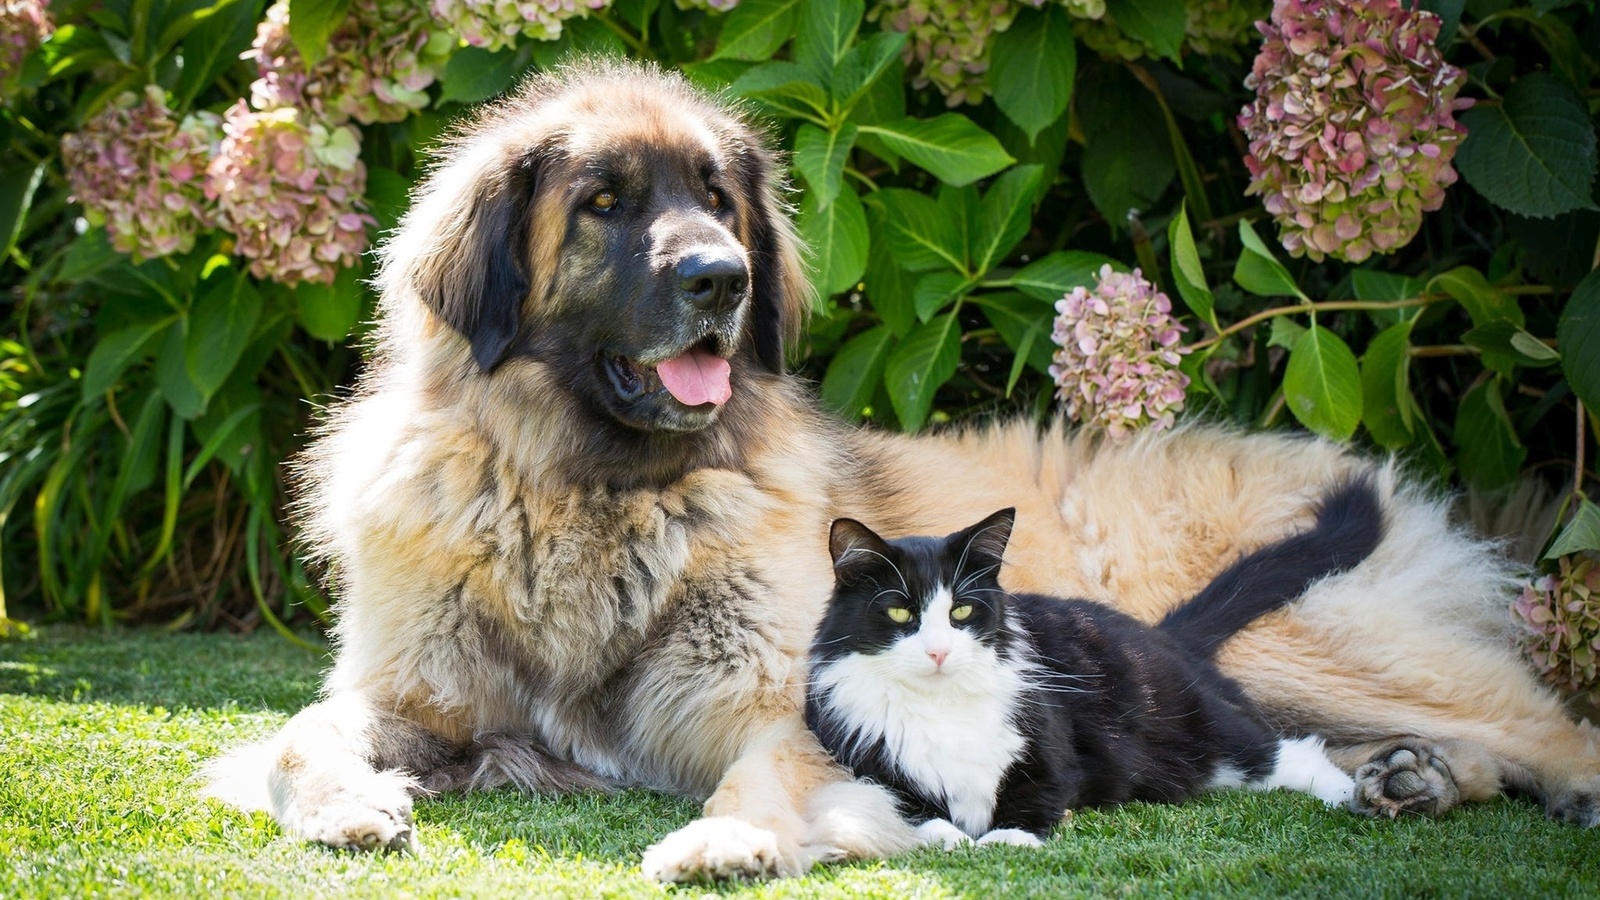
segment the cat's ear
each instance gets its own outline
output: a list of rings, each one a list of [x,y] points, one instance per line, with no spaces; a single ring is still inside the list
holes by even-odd
[[[1015,520],[1015,509],[1008,507],[994,513],[960,533],[956,541],[966,545],[966,557],[975,560],[984,560],[998,567],[1003,558]]]
[[[857,566],[887,557],[889,550],[887,543],[868,527],[853,519],[841,518],[834,521],[830,530],[829,547],[835,570],[841,574]]]

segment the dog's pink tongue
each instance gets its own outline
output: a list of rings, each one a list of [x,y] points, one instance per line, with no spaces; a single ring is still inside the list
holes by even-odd
[[[661,362],[657,367],[657,373],[663,385],[681,403],[687,406],[698,406],[709,402],[721,406],[732,396],[729,361],[714,354],[696,350],[691,350],[683,355]]]

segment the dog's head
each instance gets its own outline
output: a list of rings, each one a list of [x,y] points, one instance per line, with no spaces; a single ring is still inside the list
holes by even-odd
[[[449,142],[396,235],[385,245],[380,280],[387,304],[401,297],[423,307],[469,353],[474,376],[488,377],[517,358],[536,360],[586,409],[627,429],[650,433],[697,432],[715,423],[743,379],[783,372],[785,342],[799,325],[808,301],[798,244],[784,209],[782,170],[762,138],[736,112],[674,76],[627,63],[591,62],[532,79],[511,97],[489,107]]]

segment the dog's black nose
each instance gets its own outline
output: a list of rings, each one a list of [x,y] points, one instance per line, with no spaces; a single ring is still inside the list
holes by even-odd
[[[747,278],[747,271],[744,261],[736,255],[728,252],[702,251],[689,254],[679,261],[675,268],[679,281],[679,290],[683,298],[694,307],[706,311],[721,311],[733,306],[743,299]]]

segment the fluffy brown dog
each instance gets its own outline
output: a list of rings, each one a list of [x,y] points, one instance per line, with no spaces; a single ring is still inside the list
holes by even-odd
[[[337,658],[322,701],[297,714],[276,737],[217,766],[217,793],[268,807],[288,832],[341,848],[404,847],[412,842],[411,797],[419,790],[512,782],[542,792],[627,782],[705,798],[705,817],[666,837],[644,856],[646,873],[661,879],[797,873],[818,859],[882,855],[910,847],[914,838],[879,788],[853,782],[820,749],[801,721],[805,651],[831,586],[827,525],[845,514],[888,534],[944,533],[1004,505],[1019,510],[1007,566],[1012,588],[1095,598],[1152,620],[1242,553],[1307,525],[1314,500],[1339,479],[1370,471],[1385,495],[1386,537],[1372,558],[1230,642],[1220,658],[1288,730],[1325,734],[1341,763],[1356,771],[1365,812],[1435,811],[1514,786],[1538,792],[1553,815],[1595,825],[1600,758],[1594,731],[1573,722],[1520,664],[1505,637],[1510,569],[1490,545],[1448,524],[1445,508],[1385,468],[1318,439],[1190,427],[1113,444],[1020,423],[925,438],[852,431],[820,414],[806,389],[784,373],[784,345],[808,305],[796,239],[782,208],[780,166],[759,136],[730,109],[667,74],[613,63],[540,79],[485,111],[448,145],[383,254],[381,331],[357,397],[340,405],[302,465],[302,505],[309,544],[338,581]]]

